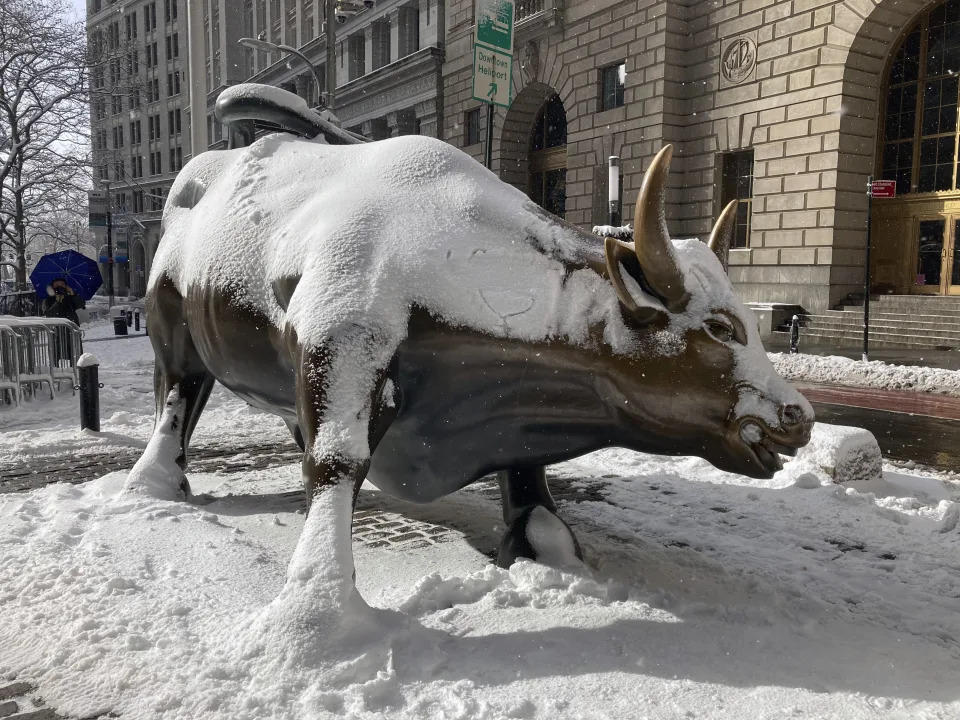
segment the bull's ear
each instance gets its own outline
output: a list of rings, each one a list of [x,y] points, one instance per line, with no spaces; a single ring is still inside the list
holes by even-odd
[[[738,205],[738,200],[732,200],[724,209],[716,223],[709,238],[708,245],[718,258],[725,272],[728,271],[730,243],[735,225]]]
[[[623,275],[625,270],[629,276],[631,267],[640,275],[639,266],[633,244],[608,236],[605,240],[605,246],[606,274],[613,286],[618,299],[624,308],[634,320],[641,324],[650,324],[663,316],[663,309],[659,302],[650,297],[651,305],[641,305],[636,297],[629,289]],[[631,278],[638,293],[643,293],[639,281],[635,278]]]
[[[635,209],[634,235],[636,255],[647,283],[671,312],[681,312],[690,298],[686,291],[683,273],[680,269],[667,228],[664,208],[667,176],[672,155],[672,145],[666,145],[656,156],[645,174]]]

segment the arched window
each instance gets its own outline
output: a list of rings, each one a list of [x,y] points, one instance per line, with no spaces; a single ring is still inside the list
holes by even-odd
[[[958,188],[957,163],[958,73],[960,69],[960,0],[948,0],[925,12],[906,33],[892,61],[885,81],[881,168],[881,178],[896,180],[898,194],[952,191]]]
[[[567,123],[563,104],[558,95],[553,95],[544,103],[538,114],[531,139],[530,156],[530,198],[550,212],[562,217],[565,212],[565,198]]]

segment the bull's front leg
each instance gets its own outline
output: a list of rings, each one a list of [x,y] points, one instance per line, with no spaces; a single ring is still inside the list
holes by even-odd
[[[357,332],[318,348],[297,349],[297,415],[304,442],[302,470],[309,508],[301,536],[288,568],[286,584],[267,612],[275,626],[313,634],[329,642],[331,635],[364,625],[357,618],[371,612],[355,589],[351,537],[352,515],[357,492],[366,475],[377,439],[382,435],[388,405],[380,397],[386,378],[390,357],[382,358],[384,343],[375,344],[367,333]]]

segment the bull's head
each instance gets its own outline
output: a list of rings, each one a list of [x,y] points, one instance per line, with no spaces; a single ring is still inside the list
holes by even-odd
[[[637,351],[616,361],[606,392],[625,423],[649,438],[649,447],[668,452],[700,455],[721,469],[766,479],[782,467],[779,454],[792,454],[809,441],[814,414],[808,402],[776,373],[762,346],[756,319],[735,295],[726,273],[729,242],[736,216],[736,200],[725,208],[706,244],[696,240],[671,242],[664,217],[664,194],[672,148],[668,145],[658,154],[646,174],[635,208],[634,244],[610,237],[605,238],[605,271],[615,289],[625,321],[638,338]]]

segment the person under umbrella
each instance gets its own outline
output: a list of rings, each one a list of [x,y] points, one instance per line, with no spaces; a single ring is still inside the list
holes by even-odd
[[[85,300],[76,294],[63,278],[57,277],[47,287],[48,297],[44,299],[41,307],[42,315],[47,318],[56,318],[69,320],[78,325],[79,321],[77,310],[85,308]],[[58,364],[64,361],[70,361],[73,357],[73,344],[71,334],[64,328],[58,328],[53,337],[54,343],[55,360]],[[78,354],[83,350],[78,347]]]
[[[58,277],[53,280],[47,288],[48,297],[43,300],[41,311],[44,317],[51,318],[60,318],[69,320],[78,325],[80,321],[77,314],[77,310],[85,308],[85,299],[75,294],[74,290],[69,286],[64,278]]]

